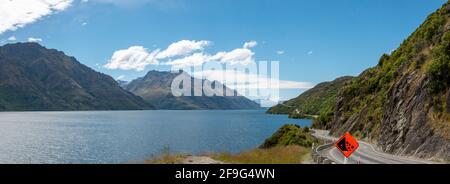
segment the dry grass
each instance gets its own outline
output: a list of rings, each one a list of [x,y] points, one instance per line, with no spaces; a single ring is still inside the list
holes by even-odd
[[[229,153],[209,153],[204,155],[211,158],[225,163],[234,164],[299,164],[303,162],[310,162],[310,158],[308,157],[310,154],[310,149],[300,146],[295,145],[291,146],[279,146],[271,148],[265,149],[255,149],[235,154]],[[143,162],[145,164],[183,164],[183,161],[190,155],[186,154],[177,154],[171,153],[169,149],[164,149],[158,157],[152,157],[148,159]]]
[[[443,112],[439,113],[431,112],[431,116],[430,118],[433,123],[432,124],[432,125],[436,131],[440,133],[440,135],[447,139],[450,139],[450,115],[447,113]]]
[[[170,149],[167,147],[162,150],[160,155],[157,157],[153,157],[144,161],[144,164],[182,164],[184,159],[190,155],[184,154],[177,154],[171,153]]]
[[[236,154],[226,153],[217,153],[207,154],[212,158],[226,163],[241,164],[298,164],[302,163],[304,157],[310,153],[310,149],[298,146],[280,146],[267,149],[256,149]]]
[[[179,155],[173,154],[171,155],[165,155],[158,158],[150,159],[144,161],[144,164],[182,164],[184,159],[188,156],[186,155]]]

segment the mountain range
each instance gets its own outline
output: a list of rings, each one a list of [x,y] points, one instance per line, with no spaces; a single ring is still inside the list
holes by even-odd
[[[153,106],[145,102],[140,97],[136,96],[120,87],[112,77],[95,71],[88,67],[80,63],[73,57],[69,57],[62,52],[52,49],[48,49],[36,43],[18,43],[14,44],[8,44],[0,47],[0,110],[5,111],[21,111],[88,110],[106,110],[153,109]]]
[[[48,49],[37,43],[16,43],[0,46],[0,111],[60,111],[83,110],[134,110],[157,109],[187,109],[191,110],[202,109],[252,109],[259,108],[258,104],[242,96],[212,97],[201,96],[197,97],[174,97],[171,93],[170,87],[172,80],[178,75],[168,72],[151,71],[145,76],[129,83],[124,81],[115,81],[112,77],[95,71],[62,52],[54,49]],[[235,92],[228,88],[224,88],[229,92]],[[212,82],[201,80],[207,84]],[[193,80],[200,80],[193,78],[188,76]]]
[[[149,71],[146,76],[136,79],[124,86],[125,89],[142,98],[147,102],[154,105],[158,109],[194,110],[209,109],[256,109],[260,107],[259,104],[244,97],[238,95],[236,91],[224,86],[223,88],[211,89],[206,88],[202,89],[194,89],[193,84],[202,84],[215,87],[217,83],[219,87],[219,83],[209,81],[195,78],[191,76],[187,73],[182,71],[176,72]],[[235,94],[232,96],[207,96],[203,94],[200,96],[176,96],[172,95],[171,88],[172,81],[179,76],[191,80],[191,91],[198,90],[206,92],[205,90],[214,90],[209,92],[212,94],[216,90],[222,90],[221,94]]]
[[[354,78],[349,76],[344,76],[346,77],[341,77],[329,82],[325,82],[321,83],[310,89],[306,91],[297,97],[290,100],[284,102],[273,107],[269,108],[267,112],[271,114],[288,114],[292,118],[306,118],[312,116],[316,116],[322,114],[327,114],[332,112],[335,103],[336,103],[339,90],[348,82]],[[325,128],[323,127],[314,127],[317,128]]]

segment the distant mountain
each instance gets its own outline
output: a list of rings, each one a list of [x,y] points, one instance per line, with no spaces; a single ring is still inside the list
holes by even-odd
[[[95,71],[88,67],[78,62],[74,57],[70,57],[59,51],[52,49],[48,49],[36,43],[18,43],[14,44],[8,44],[0,47],[0,110],[5,111],[31,111],[60,110],[64,111],[69,110],[116,110],[149,109],[153,107],[140,98],[121,88],[115,80],[109,76]]]
[[[332,112],[332,111],[337,100],[337,96],[339,91],[346,83],[354,77],[347,76],[338,78],[333,81],[329,82],[324,82],[317,85],[313,88],[306,91],[299,96],[293,99],[287,101],[271,108],[266,112],[274,114],[288,114],[294,118],[303,118],[312,115],[319,115],[325,113]]]
[[[188,96],[176,97],[172,95],[171,88],[172,80],[181,75],[186,75],[186,77],[191,79],[193,85],[195,80],[201,83],[204,80],[197,79],[184,72],[174,73],[170,72],[150,71],[144,77],[131,81],[127,86],[126,84],[125,89],[141,97],[148,102],[154,105],[158,109],[192,110],[207,109],[255,109],[261,107],[256,103],[242,96],[228,96],[224,97],[220,96],[214,96],[210,97],[206,96]],[[227,94],[236,94],[236,92],[226,87]],[[207,85],[212,83],[206,80]],[[215,87],[215,82],[211,84]]]
[[[124,88],[129,82],[130,81],[118,80],[117,79],[117,83],[120,84],[118,85]]]

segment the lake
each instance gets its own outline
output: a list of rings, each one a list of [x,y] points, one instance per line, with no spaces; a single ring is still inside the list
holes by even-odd
[[[273,115],[265,114],[263,110],[215,110],[193,111],[171,111],[94,111],[72,112],[0,112],[0,163],[123,163],[140,161],[146,158],[157,155],[167,146],[171,152],[178,153],[200,154],[207,152],[220,152],[225,151],[234,153],[258,147],[262,142],[284,124],[290,123],[309,127],[311,120],[301,120],[289,119],[284,115]]]

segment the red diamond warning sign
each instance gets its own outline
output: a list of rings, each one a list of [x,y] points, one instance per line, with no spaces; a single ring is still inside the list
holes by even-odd
[[[347,159],[359,146],[359,145],[357,141],[349,132],[346,132],[344,136],[339,139],[335,144],[335,145],[343,154]]]

